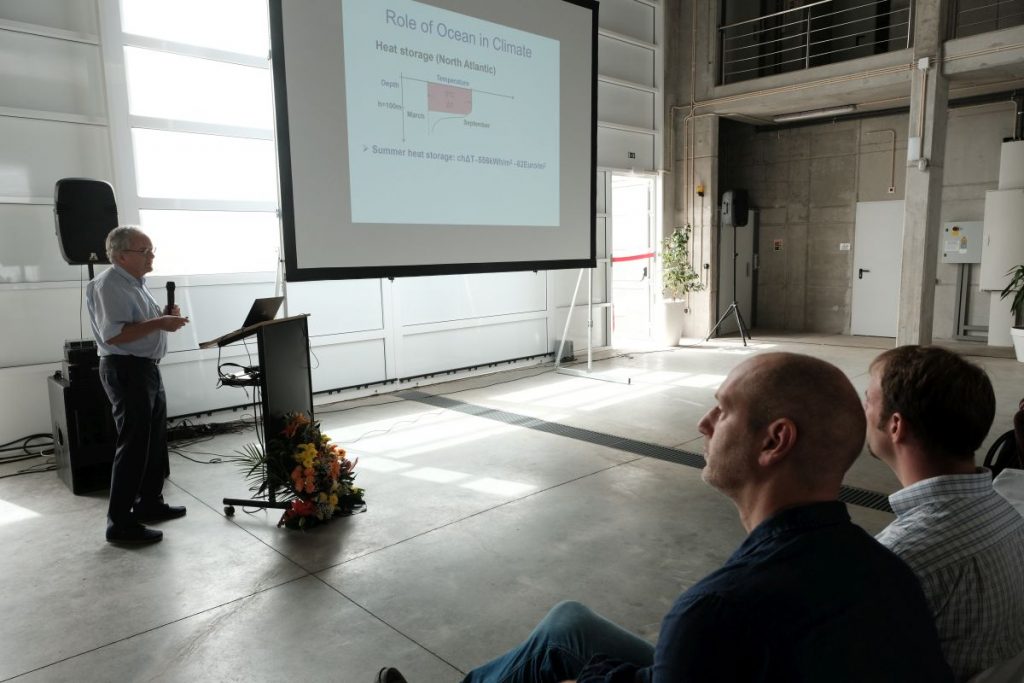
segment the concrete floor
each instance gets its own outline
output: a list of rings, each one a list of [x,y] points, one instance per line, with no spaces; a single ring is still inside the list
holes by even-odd
[[[386,395],[319,407],[323,430],[359,457],[358,483],[367,489],[368,512],[304,533],[276,528],[277,512],[223,514],[221,498],[246,495],[242,475],[230,464],[200,464],[172,454],[172,474],[164,492],[171,503],[188,505],[188,517],[165,523],[163,543],[129,550],[104,543],[105,493],[74,497],[53,472],[0,479],[0,574],[3,578],[0,630],[0,681],[215,681],[326,680],[368,683],[381,665],[399,666],[413,683],[449,682],[521,640],[551,605],[562,599],[578,599],[651,640],[674,597],[725,560],[744,536],[730,501],[704,485],[693,468]],[[732,339],[668,350],[620,355],[594,362],[595,375],[631,378],[630,385],[555,374],[547,367],[531,367],[422,388],[469,403],[695,452],[702,448],[696,422],[709,407],[716,387],[733,366],[753,353],[776,349],[807,353],[837,363],[863,392],[868,364],[879,350],[858,340],[769,337],[744,347]],[[1000,406],[990,441],[1007,428],[1024,388],[1024,364],[1005,358],[974,358],[991,374]],[[848,484],[888,493],[898,486],[887,468],[863,456],[847,477]],[[250,431],[191,446],[188,456],[200,460],[231,454],[256,436]],[[853,519],[873,533],[888,523],[891,515],[851,505]]]

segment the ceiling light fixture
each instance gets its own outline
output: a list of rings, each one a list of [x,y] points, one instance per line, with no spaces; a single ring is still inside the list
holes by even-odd
[[[836,116],[854,112],[856,109],[855,105],[846,105],[794,113],[778,115],[773,117],[773,122],[777,123],[781,123]]]

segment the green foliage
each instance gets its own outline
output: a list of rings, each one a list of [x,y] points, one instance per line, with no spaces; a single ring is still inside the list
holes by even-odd
[[[687,226],[683,228],[676,228],[671,235],[663,240],[662,259],[662,272],[663,286],[667,295],[678,298],[690,292],[702,291],[705,287],[698,272],[694,269],[690,262],[689,245],[691,234],[691,227]]]
[[[1011,310],[1015,318],[1014,327],[1024,327],[1024,265],[1019,265],[1012,268],[1008,271],[1007,275],[1011,277],[1010,281],[1001,293],[1001,300],[1013,294],[1011,305]]]
[[[241,450],[237,451],[238,455],[228,458],[239,465],[249,486],[249,490],[257,497],[263,497],[272,485],[279,500],[292,500],[295,496],[292,491],[284,487],[289,480],[289,471],[286,463],[280,458],[267,457],[266,453],[260,445],[250,443],[243,446]]]

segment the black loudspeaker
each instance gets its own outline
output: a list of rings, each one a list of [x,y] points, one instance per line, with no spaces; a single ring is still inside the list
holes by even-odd
[[[110,404],[99,378],[98,358],[94,341],[70,342],[65,346],[66,359],[63,372],[49,377],[47,381],[57,471],[60,478],[74,494],[79,494],[102,490],[109,487],[117,435]]]
[[[746,225],[748,221],[748,214],[749,208],[747,191],[743,189],[734,189],[723,192],[722,201],[722,220],[726,223],[738,227],[742,227]]]
[[[67,263],[72,265],[109,264],[105,249],[105,240],[108,233],[119,224],[113,187],[107,182],[83,178],[66,178],[56,181],[54,199],[57,233],[62,255]]]

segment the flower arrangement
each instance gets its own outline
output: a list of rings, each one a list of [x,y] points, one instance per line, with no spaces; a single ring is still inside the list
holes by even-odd
[[[291,502],[277,525],[294,529],[306,529],[328,521],[337,515],[347,515],[365,509],[364,490],[354,485],[354,469],[357,461],[349,460],[343,447],[331,442],[329,436],[321,433],[318,423],[301,413],[293,413],[284,416],[284,426],[278,435],[269,438],[265,450],[249,443],[241,453],[247,478],[255,484],[250,488],[259,495],[274,487],[275,491],[282,488],[281,499]]]

